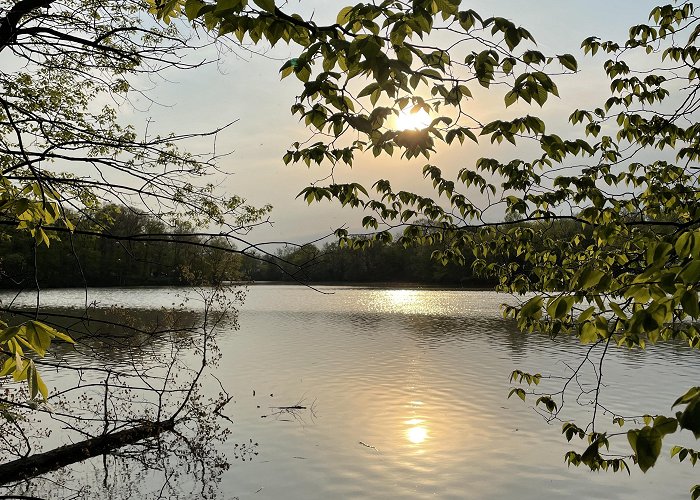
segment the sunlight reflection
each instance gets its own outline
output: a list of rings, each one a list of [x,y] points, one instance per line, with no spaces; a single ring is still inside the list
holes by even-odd
[[[407,438],[411,443],[416,444],[420,444],[424,442],[428,436],[428,429],[424,424],[425,420],[421,418],[411,418],[404,422],[409,428],[405,432]]]
[[[415,290],[387,290],[385,293],[387,303],[392,309],[411,310],[417,307],[419,300],[419,293]]]
[[[407,430],[406,434],[409,441],[415,444],[419,444],[423,442],[427,437],[428,432],[426,428],[421,426],[417,426],[411,428]]]
[[[424,314],[429,311],[432,304],[430,297],[425,291],[405,289],[397,289],[395,290],[387,290],[380,292],[376,306],[385,311],[398,312],[412,314]]]
[[[388,290],[387,295],[391,303],[395,305],[400,305],[409,304],[413,302],[417,299],[417,291],[413,290]]]

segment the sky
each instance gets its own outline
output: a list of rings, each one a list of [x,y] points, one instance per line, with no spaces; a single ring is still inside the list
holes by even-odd
[[[257,229],[247,237],[255,242],[282,241],[302,243],[314,240],[342,226],[357,230],[363,213],[326,202],[309,205],[296,195],[308,185],[329,175],[329,166],[308,168],[304,165],[284,165],[282,157],[293,141],[306,140],[310,134],[289,111],[295,97],[303,87],[293,76],[280,81],[278,70],[284,62],[298,53],[297,48],[280,45],[261,56],[239,49],[221,55],[217,64],[187,72],[179,72],[158,83],[153,92],[162,106],[151,106],[144,112],[129,112],[128,120],[137,125],[148,118],[154,121],[153,127],[163,132],[205,131],[236,119],[235,124],[217,136],[216,150],[233,152],[221,161],[220,167],[229,174],[218,179],[222,192],[243,196],[253,205],[272,204],[271,224]],[[502,91],[486,93],[478,92],[469,104],[482,122],[519,114],[535,114],[563,136],[575,131],[565,123],[573,109],[598,107],[609,94],[608,82],[601,67],[607,56],[584,57],[579,45],[584,38],[595,35],[605,39],[624,40],[630,25],[644,23],[656,3],[643,0],[589,1],[568,2],[543,0],[525,2],[517,0],[469,1],[464,0],[461,9],[472,8],[485,17],[493,15],[505,17],[528,29],[538,42],[538,49],[546,54],[573,53],[579,62],[580,73],[557,79],[561,99],[550,99],[542,109],[515,105],[505,111]],[[381,178],[390,179],[394,187],[430,195],[432,186],[420,174],[426,159],[407,161],[398,157],[375,160],[368,154],[357,158],[352,168],[337,168],[334,173],[338,182],[359,182],[368,187]],[[429,161],[449,174],[471,165],[480,156],[508,158],[529,156],[526,147],[492,146],[483,138],[479,145],[466,141],[464,146],[441,147]],[[318,23],[333,22],[337,12],[349,2],[296,0],[288,2],[286,9],[313,16]],[[205,150],[212,147],[211,139],[194,146]],[[497,219],[503,214],[493,212],[490,216]]]

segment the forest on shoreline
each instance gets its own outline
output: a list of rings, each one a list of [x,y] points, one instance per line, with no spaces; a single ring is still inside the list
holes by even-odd
[[[18,289],[96,286],[155,286],[195,284],[207,281],[214,283],[240,279],[242,258],[225,238],[192,235],[192,227],[171,227],[154,217],[124,206],[111,204],[94,211],[90,216],[71,220],[77,230],[72,233],[51,233],[49,246],[38,246],[29,234],[16,231],[11,227],[0,227],[0,287]]]
[[[172,227],[149,215],[121,205],[104,205],[88,219],[74,220],[75,225],[86,233],[99,233],[103,236],[78,232],[52,235],[50,247],[35,245],[34,239],[9,227],[0,227],[0,287],[8,289],[82,287],[191,285],[205,282],[218,283],[229,281],[335,284],[406,284],[455,288],[493,288],[498,282],[475,271],[473,258],[470,251],[464,251],[465,261],[462,265],[451,260],[445,263],[434,257],[447,245],[439,240],[431,245],[405,246],[400,236],[389,242],[375,242],[360,249],[341,245],[337,242],[284,246],[267,255],[259,251],[240,252],[226,238],[192,234],[192,227]],[[580,232],[579,226],[575,221],[551,221],[549,235],[553,241],[563,241]],[[496,265],[518,265],[517,257]],[[157,241],[140,239],[143,235],[158,236]],[[529,222],[515,222],[525,229],[533,224]],[[425,222],[424,231],[430,232],[431,223]]]

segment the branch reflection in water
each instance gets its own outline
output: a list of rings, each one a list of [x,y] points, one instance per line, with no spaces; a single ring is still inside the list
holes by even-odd
[[[56,465],[39,466],[26,480],[23,472],[15,479],[4,474],[0,481],[8,494],[60,498],[217,498],[219,479],[232,459],[251,460],[257,453],[257,444],[250,439],[224,455],[221,444],[229,438],[231,431],[225,422],[231,420],[223,413],[232,398],[211,370],[216,367],[221,354],[214,338],[219,330],[233,331],[238,328],[236,307],[244,297],[239,291],[227,287],[215,289],[192,289],[188,298],[175,307],[152,309],[107,303],[102,305],[96,300],[82,308],[67,307],[65,303],[51,303],[52,293],[42,295],[41,320],[70,334],[76,342],[75,346],[59,345],[45,358],[36,362],[52,390],[47,403],[21,404],[27,398],[24,388],[4,381],[5,401],[13,401],[16,418],[3,420],[2,438],[4,456],[15,454],[21,461],[49,459],[62,452],[60,464],[73,464],[55,472]],[[34,312],[23,309],[25,296],[3,305],[4,311],[19,322]],[[93,453],[90,448],[110,435],[121,436],[109,448]],[[59,447],[72,443],[81,443],[80,447],[64,448],[77,451],[70,457]],[[139,430],[149,426],[162,430],[146,435]],[[131,296],[138,296],[140,291],[130,290]],[[80,461],[99,454],[101,458]]]

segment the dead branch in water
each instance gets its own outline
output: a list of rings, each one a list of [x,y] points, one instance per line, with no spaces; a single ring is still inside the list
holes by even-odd
[[[175,423],[173,419],[160,422],[147,422],[132,428],[102,435],[69,445],[63,446],[44,453],[37,454],[0,465],[0,484],[7,484],[31,478],[90,458],[108,453],[128,445],[134,444],[145,439],[157,436],[164,432],[173,430]]]

